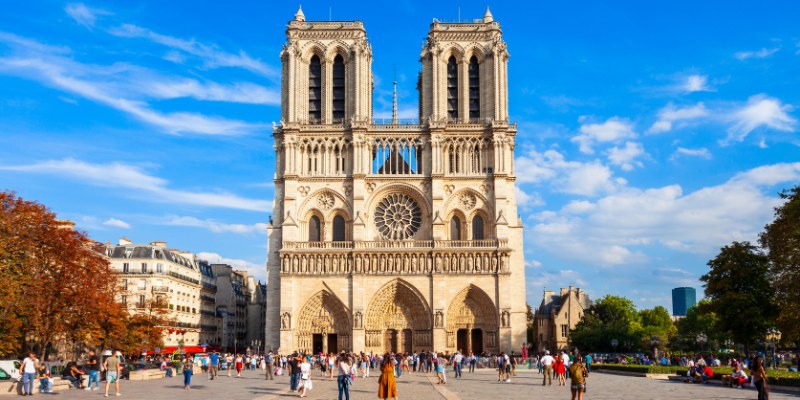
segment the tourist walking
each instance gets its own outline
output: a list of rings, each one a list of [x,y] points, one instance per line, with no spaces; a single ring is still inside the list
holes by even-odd
[[[446,361],[441,353],[440,353],[433,358],[433,362],[435,366],[436,375],[438,379],[437,384],[446,384],[445,371],[445,367]]]
[[[110,384],[113,382],[115,387],[115,396],[121,396],[119,379],[120,381],[120,370],[122,353],[116,350],[115,354],[107,358],[104,363],[104,368],[106,371],[106,381],[104,397],[108,397]]]
[[[24,359],[19,369],[22,373],[23,391],[23,396],[28,395],[32,396],[34,394],[33,391],[34,380],[35,380],[37,370],[39,367],[39,362],[34,352],[30,352],[28,357]]]
[[[275,360],[275,358],[272,352],[270,351],[265,357],[265,368],[266,374],[265,379],[268,380],[274,380],[273,373],[273,364]]]
[[[89,372],[89,377],[87,386],[85,390],[98,390],[99,389],[100,371],[100,362],[99,358],[93,350],[89,350],[89,357],[87,361]],[[92,387],[94,382],[94,389]]]
[[[378,398],[382,399],[386,399],[390,398],[397,399],[397,395],[396,380],[393,374],[394,365],[390,354],[386,353],[381,364],[381,374],[378,380]]]
[[[313,389],[313,384],[311,378],[311,365],[306,357],[305,357],[300,365],[300,382],[299,384],[302,389],[301,393],[299,397],[306,397],[306,391]]]
[[[237,374],[236,378],[240,378],[244,362],[243,358],[241,354],[237,354],[235,361],[235,366]]]
[[[193,374],[194,361],[188,352],[184,357],[183,363],[184,385],[184,389],[189,390],[191,382],[191,378]]]
[[[291,356],[288,362],[288,366],[290,377],[290,391],[294,392],[298,390],[298,387],[300,375],[300,356],[296,353]]]
[[[211,354],[209,358],[210,362],[209,375],[211,380],[214,380],[217,376],[218,369],[220,360],[220,355],[216,352],[215,352]]]
[[[553,363],[554,365],[555,359],[550,355],[549,351],[545,351],[545,354],[540,360],[543,370],[543,381],[542,386],[548,385],[552,385]]]
[[[762,356],[757,356],[754,361],[753,366],[751,370],[753,383],[758,393],[757,400],[768,400],[769,394],[768,380],[766,374],[764,366],[764,361]]]
[[[226,354],[227,374],[228,377],[230,377],[233,369],[233,363],[234,357],[230,354]]]
[[[586,390],[586,378],[590,375],[581,360],[581,357],[577,356],[574,362],[569,368],[570,371],[572,400],[583,400],[583,394]]]
[[[352,381],[351,379],[352,371],[352,366],[350,365],[350,361],[347,355],[343,352],[339,357],[338,362],[338,375],[337,382],[339,394],[338,399],[342,400],[344,395],[345,400],[350,400],[349,391],[349,387]]]
[[[453,358],[453,364],[454,368],[455,376],[457,379],[462,377],[462,367],[463,355],[459,352],[457,351]]]
[[[559,386],[566,386],[565,371],[565,361],[560,357],[556,357],[554,364],[554,371],[556,375]]]

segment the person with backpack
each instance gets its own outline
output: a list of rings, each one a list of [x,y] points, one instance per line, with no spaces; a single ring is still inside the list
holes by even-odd
[[[266,374],[265,379],[268,380],[274,380],[273,373],[274,354],[270,351],[265,357],[265,366]]]

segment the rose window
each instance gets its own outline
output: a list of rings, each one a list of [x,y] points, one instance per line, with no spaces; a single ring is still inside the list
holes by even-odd
[[[420,229],[422,218],[422,212],[415,200],[408,196],[403,194],[396,193],[388,196],[381,200],[375,211],[375,223],[378,230],[385,239],[392,240],[402,240],[411,238]]]

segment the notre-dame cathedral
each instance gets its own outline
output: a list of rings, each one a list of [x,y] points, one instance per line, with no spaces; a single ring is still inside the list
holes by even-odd
[[[266,348],[283,352],[392,351],[401,352],[418,350],[492,352],[519,350],[526,338],[526,292],[523,247],[523,226],[516,207],[514,159],[516,125],[509,122],[507,63],[509,56],[499,24],[487,9],[484,17],[470,22],[446,23],[434,20],[420,54],[421,68],[418,79],[419,122],[415,124],[377,123],[372,119],[372,53],[362,21],[307,21],[301,9],[288,24],[282,60],[282,119],[273,132],[276,155],[275,204],[269,235]]]

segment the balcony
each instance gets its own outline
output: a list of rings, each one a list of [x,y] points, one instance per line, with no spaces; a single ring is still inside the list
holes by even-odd
[[[363,249],[434,249],[439,248],[443,249],[460,248],[504,248],[508,246],[508,240],[503,239],[499,240],[415,240],[393,241],[352,241],[330,242],[299,242],[283,241],[283,250],[340,250]]]
[[[167,273],[169,276],[182,280],[186,282],[192,283],[196,285],[200,285],[200,281],[196,279],[174,272],[171,271]]]
[[[214,297],[209,296],[205,295],[201,295],[200,297],[201,301],[209,303],[215,303],[216,301]]]
[[[152,286],[151,290],[152,290],[153,293],[169,293],[169,287],[167,286]]]

